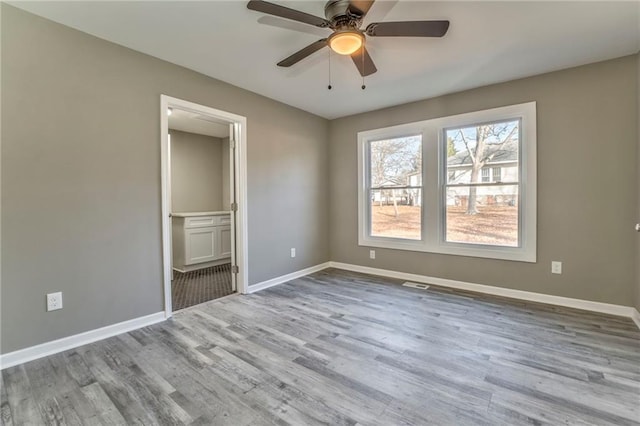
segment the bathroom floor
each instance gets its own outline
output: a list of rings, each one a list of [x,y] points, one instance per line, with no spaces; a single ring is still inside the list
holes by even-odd
[[[174,271],[174,278],[172,281],[172,303],[174,311],[232,294],[231,263],[221,265],[184,273]]]

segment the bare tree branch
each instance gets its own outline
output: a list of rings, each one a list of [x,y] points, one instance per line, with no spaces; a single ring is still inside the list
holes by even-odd
[[[494,144],[489,144],[493,147],[495,147],[492,152],[482,159],[481,163],[485,163],[491,160],[497,154],[502,151],[501,148],[506,144],[511,141],[518,127],[519,126],[514,126],[510,132],[507,136],[502,142]]]
[[[472,162],[473,163],[475,164],[475,158],[474,154],[471,150],[469,146],[468,142],[462,131],[462,129],[460,129],[459,132],[460,135],[467,151]]]

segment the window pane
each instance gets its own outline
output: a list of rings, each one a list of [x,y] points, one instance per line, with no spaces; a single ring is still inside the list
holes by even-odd
[[[417,188],[371,190],[370,194],[371,206],[370,231],[372,236],[421,240],[422,168],[422,135],[413,136],[373,141],[369,144],[371,188],[398,187],[412,186]]]
[[[421,226],[422,190],[417,188],[410,189],[393,189],[373,190],[370,192],[371,206],[371,236],[421,240]]]
[[[482,176],[482,182],[489,182],[490,180],[490,173],[489,169],[485,167],[486,168],[482,168],[481,172]]]
[[[519,135],[520,119],[504,122],[498,122],[445,130],[447,145],[447,159],[446,164],[448,184],[462,184],[488,182],[518,182],[519,176]],[[490,176],[490,167],[493,174],[493,180]]]
[[[396,186],[421,186],[422,166],[422,139],[421,135],[391,139],[374,141],[370,142],[370,174],[371,178],[370,187],[374,188]]]
[[[451,187],[447,188],[446,195],[446,230],[445,241],[452,242],[505,246],[514,247],[519,246],[518,235],[518,185],[499,185],[501,186]]]

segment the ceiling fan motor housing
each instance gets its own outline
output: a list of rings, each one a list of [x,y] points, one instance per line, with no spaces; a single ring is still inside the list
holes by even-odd
[[[331,21],[333,28],[359,28],[362,16],[357,15],[350,12],[350,0],[329,0],[325,6],[325,16],[327,20]]]

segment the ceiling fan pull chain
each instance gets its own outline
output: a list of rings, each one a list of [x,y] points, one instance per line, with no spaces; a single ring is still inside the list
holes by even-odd
[[[361,89],[363,90],[367,89],[366,88],[364,81],[365,76],[364,78],[365,71],[364,73],[365,65],[365,57],[364,59],[365,53],[365,48],[364,43],[361,48],[362,52],[361,56],[362,58],[362,74],[361,72],[362,78],[362,84]]]
[[[332,89],[331,78],[331,49],[328,49],[329,61],[329,73],[328,78],[329,82],[328,86],[328,90],[330,90]]]

